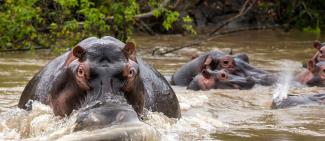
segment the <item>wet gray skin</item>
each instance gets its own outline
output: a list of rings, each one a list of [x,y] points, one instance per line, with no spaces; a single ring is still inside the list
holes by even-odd
[[[189,84],[188,89],[195,90],[200,90],[219,89],[248,89],[252,88],[255,84],[255,81],[253,80],[249,77],[244,77],[235,75],[228,73],[225,69],[212,71],[211,69],[205,69],[193,79],[193,81]]]
[[[126,103],[120,103],[110,102],[106,101],[108,102],[98,102],[86,108],[82,109],[79,110],[74,131],[85,130],[90,130],[103,128],[108,127],[115,125],[118,125],[129,122],[138,122],[139,120],[137,114],[132,107],[132,106]]]
[[[251,77],[256,83],[257,84],[265,85],[268,86],[274,84],[276,81],[276,77],[275,75],[270,73],[263,70],[258,69],[254,67],[247,63],[248,62],[241,59],[242,58],[236,57],[238,58],[234,58],[235,65],[236,69],[234,73],[234,74],[242,76]]]
[[[77,109],[86,105],[94,101],[102,99],[110,93],[119,94],[121,89],[126,82],[126,79],[122,76],[125,69],[125,65],[128,61],[123,52],[124,43],[123,43],[112,37],[104,37],[100,39],[93,37],[81,41],[78,45],[81,49],[79,49],[80,53],[76,55],[77,59],[73,59],[71,63],[66,64],[71,56],[72,50],[54,59],[32,78],[25,88],[21,96],[19,103],[19,107],[26,109],[25,105],[30,98],[52,106],[55,114],[63,116],[70,113],[73,109]],[[77,76],[81,76],[81,79],[78,80]],[[80,72],[80,67],[83,70]],[[77,74],[81,73],[81,75]]]
[[[325,61],[321,61],[317,63],[316,66],[315,72],[313,72],[313,78],[306,82],[306,83],[308,86],[312,86],[325,87]]]
[[[317,104],[325,104],[325,94],[316,94],[314,95],[288,95],[288,97],[284,99],[280,100],[275,99],[272,103],[272,108],[274,109],[287,108],[296,106],[300,105]]]
[[[207,53],[206,53],[190,61],[182,66],[176,71],[172,77],[172,79],[171,84],[174,85],[183,86],[187,86],[193,79],[197,74],[199,74],[204,66],[204,64],[207,58],[211,56],[212,60],[217,60],[221,57],[225,55],[225,54],[219,51],[212,51]],[[211,66],[210,64],[212,70],[216,69],[217,65],[216,63],[215,65],[215,61],[212,61]]]

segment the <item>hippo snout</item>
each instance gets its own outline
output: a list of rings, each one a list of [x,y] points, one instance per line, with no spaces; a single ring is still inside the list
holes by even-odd
[[[123,123],[130,122],[134,122],[139,121],[138,118],[137,114],[130,105],[126,104],[120,104],[102,103],[89,108],[80,110],[78,116],[77,115],[76,125],[74,129],[75,131],[84,130],[89,130],[107,127],[114,125],[119,125]]]

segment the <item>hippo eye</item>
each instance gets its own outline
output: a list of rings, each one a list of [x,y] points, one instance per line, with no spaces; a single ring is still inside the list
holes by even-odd
[[[322,54],[323,54],[323,51],[321,50],[318,51]]]
[[[222,62],[226,65],[228,65],[229,62],[227,61]]]
[[[135,76],[135,70],[133,69],[132,68],[129,72],[128,77],[131,78]]]

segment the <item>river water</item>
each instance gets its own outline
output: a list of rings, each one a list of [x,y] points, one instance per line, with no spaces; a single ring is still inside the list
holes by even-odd
[[[229,141],[242,140],[325,140],[325,111],[324,106],[315,105],[301,106],[287,109],[271,110],[270,106],[274,94],[279,95],[284,94],[304,94],[325,93],[325,88],[299,86],[290,84],[291,77],[304,69],[301,64],[314,55],[315,51],[311,44],[314,39],[325,40],[324,36],[318,37],[314,35],[294,31],[287,33],[276,30],[267,30],[265,31],[247,31],[223,36],[197,47],[183,49],[163,56],[152,56],[151,51],[155,48],[169,48],[189,43],[201,37],[184,37],[179,35],[151,36],[140,35],[133,37],[137,44],[138,55],[156,68],[168,78],[183,64],[189,61],[192,54],[215,50],[227,52],[231,49],[235,52],[247,53],[250,58],[250,63],[255,66],[278,74],[281,78],[277,84],[268,87],[256,85],[252,90],[222,90],[194,91],[181,87],[173,86],[179,100],[182,112],[182,118],[178,120],[167,118],[159,113],[150,113],[144,124],[131,125],[122,129],[137,127],[138,131],[145,140],[225,140]],[[72,133],[76,114],[63,118],[55,117],[49,107],[35,102],[33,111],[27,112],[16,107],[21,93],[28,81],[39,69],[56,56],[44,50],[35,53],[21,52],[0,53],[0,140],[77,140],[88,136],[87,140],[94,139],[98,136],[109,136],[111,131],[117,132],[122,131],[115,129],[102,129],[91,131],[84,131]]]

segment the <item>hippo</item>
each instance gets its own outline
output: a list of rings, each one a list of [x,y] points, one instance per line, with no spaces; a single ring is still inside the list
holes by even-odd
[[[316,63],[314,69],[312,69],[312,71],[309,69],[308,69],[301,73],[296,76],[295,80],[301,83],[302,84],[306,84],[308,86],[315,86],[324,87],[325,85],[325,61],[318,61],[320,62]]]
[[[270,85],[275,84],[276,80],[272,74],[268,72],[258,69],[250,65],[248,56],[246,54],[242,54],[226,55],[218,51],[213,51],[204,54],[192,60],[184,65],[173,74],[171,81],[171,85],[187,86],[190,84],[194,77],[204,70],[202,69],[209,68],[212,70],[216,70],[225,69],[231,74],[237,75],[243,77],[251,77],[257,84],[266,85]]]
[[[317,40],[313,42],[313,45],[314,47],[317,51],[313,57],[307,62],[307,69],[311,71],[312,72],[313,72],[315,68],[317,63],[321,61],[325,61],[325,43],[321,43],[321,42]]]
[[[250,89],[255,85],[255,81],[249,77],[244,77],[231,74],[225,69],[218,70],[204,69],[201,73],[194,77],[194,78],[191,82],[188,87],[188,89],[195,90],[200,90],[219,89]]]
[[[99,102],[95,103],[92,105],[85,108],[80,109],[76,120],[76,126],[74,127],[74,131],[85,130],[90,130],[102,128],[109,127],[113,125],[117,125],[122,124],[128,122],[138,122],[140,121],[137,114],[132,107],[132,106],[124,102],[115,103],[111,101],[107,101],[103,102]]]
[[[155,112],[161,112],[171,118],[180,118],[181,114],[177,97],[165,78],[159,72],[149,65],[144,62],[141,58],[136,57],[135,44],[131,42],[124,43],[110,36],[106,36],[101,38],[91,37],[84,40],[77,44],[72,50],[67,52],[51,61],[30,80],[23,91],[17,106],[24,109],[30,109],[29,100],[36,100],[48,105],[52,108],[55,115],[62,116],[70,115],[73,110],[77,110],[98,101],[106,101],[112,97],[123,96],[126,102],[131,105],[139,118],[144,115],[144,110],[149,110]],[[121,99],[110,100],[113,101],[120,101]]]
[[[225,54],[219,51],[212,51],[196,57],[193,57],[191,61],[185,64],[173,74],[171,82],[172,85],[184,86],[188,86],[188,85],[196,75],[200,73],[204,68],[208,67],[212,69],[213,70],[218,69],[229,66],[227,58],[222,56],[225,56]],[[248,56],[245,54],[237,54],[233,56],[233,57],[241,59],[249,63]]]
[[[273,109],[287,108],[302,105],[307,105],[312,104],[321,105],[325,104],[325,94],[312,94],[314,95],[307,94],[309,95],[305,94],[307,95],[288,95],[286,98],[278,100],[276,99],[273,100],[271,107]]]

